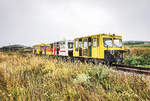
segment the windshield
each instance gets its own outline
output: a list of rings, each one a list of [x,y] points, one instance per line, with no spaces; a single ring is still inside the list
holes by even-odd
[[[112,47],[112,38],[103,38],[104,47]]]
[[[68,48],[73,48],[73,42],[68,42]]]
[[[114,47],[121,48],[122,47],[122,43],[121,39],[114,39]]]

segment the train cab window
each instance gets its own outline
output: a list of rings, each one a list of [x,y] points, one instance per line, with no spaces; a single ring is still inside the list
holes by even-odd
[[[95,37],[93,40],[93,47],[96,47],[97,45],[97,39]]]
[[[83,45],[84,48],[87,48],[87,39],[85,39]]]
[[[112,39],[113,38],[103,38],[104,47],[112,47],[113,46]]]
[[[73,48],[73,42],[68,42],[68,47],[69,49]]]
[[[123,47],[122,46],[122,40],[120,39],[114,39],[114,47],[119,48]]]

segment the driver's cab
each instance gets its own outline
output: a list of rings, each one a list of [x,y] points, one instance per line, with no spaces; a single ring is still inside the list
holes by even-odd
[[[122,45],[122,36],[114,35],[115,34],[111,35],[107,34],[109,35],[102,34],[102,41],[103,39],[102,44],[103,48],[102,46],[103,53],[100,57],[100,58],[104,58],[104,60],[110,63],[115,62],[122,62],[123,59],[123,55],[124,49]]]
[[[118,50],[123,48],[122,43],[122,38],[123,37],[119,36],[112,34],[114,35],[108,35],[102,34],[103,36],[102,37],[103,43],[103,47],[108,50],[109,49],[116,49],[114,50],[118,49]]]

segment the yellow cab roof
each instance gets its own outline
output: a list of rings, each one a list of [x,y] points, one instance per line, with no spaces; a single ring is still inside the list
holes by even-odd
[[[100,36],[112,37],[121,38],[123,37],[118,35],[112,34],[107,34],[101,33],[99,34],[91,35],[83,37],[78,37],[74,39],[78,39],[91,37]]]
[[[41,43],[43,44],[39,44],[32,46],[35,47],[45,46],[49,46],[46,44],[45,44]]]

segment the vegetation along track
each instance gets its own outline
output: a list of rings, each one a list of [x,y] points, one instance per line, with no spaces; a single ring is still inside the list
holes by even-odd
[[[140,67],[130,66],[117,64],[113,64],[113,68],[117,70],[128,71],[129,72],[133,72],[141,74],[145,74],[150,76],[150,67],[145,68],[147,67]]]

